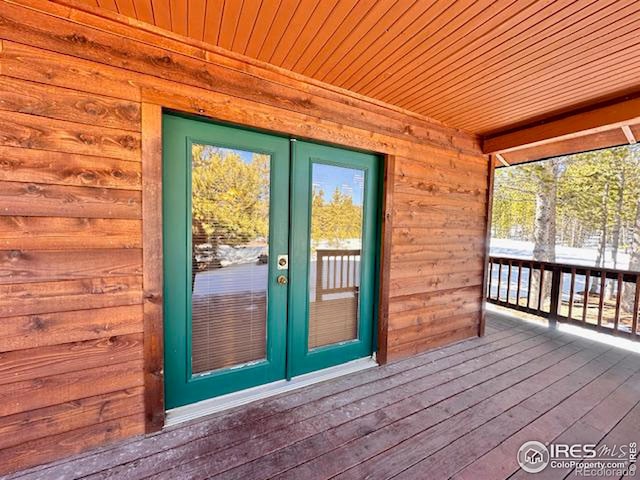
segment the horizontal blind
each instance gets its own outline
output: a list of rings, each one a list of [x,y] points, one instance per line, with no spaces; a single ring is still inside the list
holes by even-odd
[[[266,339],[269,238],[269,184],[270,156],[262,154],[195,143],[192,147],[192,326],[192,373],[196,374],[264,359],[266,355]]]

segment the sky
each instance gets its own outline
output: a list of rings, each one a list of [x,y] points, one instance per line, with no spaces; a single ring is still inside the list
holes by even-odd
[[[362,205],[364,192],[364,171],[356,169],[316,163],[313,163],[312,184],[314,188],[322,189],[324,193],[324,197],[326,201],[330,201],[334,191],[337,187],[343,194],[352,196],[354,205]],[[251,163],[253,159],[253,152],[234,149],[218,148],[222,155],[233,153],[237,154],[246,163]]]
[[[233,153],[239,155],[243,162],[247,164],[252,162],[253,158],[253,152],[235,149],[221,148],[216,148],[221,154],[221,155],[225,156]]]
[[[330,201],[332,195],[337,187],[343,194],[352,196],[354,205],[362,205],[363,201],[364,187],[364,171],[361,170],[316,163],[313,164],[312,181],[313,187],[324,191],[324,197],[326,201]]]

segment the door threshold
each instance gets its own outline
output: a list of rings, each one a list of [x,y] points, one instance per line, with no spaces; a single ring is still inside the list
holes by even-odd
[[[355,360],[339,365],[294,377],[290,380],[281,380],[240,391],[205,400],[192,404],[174,408],[167,411],[164,428],[169,427],[201,417],[226,410],[283,393],[373,367],[378,365],[374,356]]]

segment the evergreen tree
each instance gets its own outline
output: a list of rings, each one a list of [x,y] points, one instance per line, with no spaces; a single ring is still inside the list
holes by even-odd
[[[344,241],[361,238],[362,232],[362,205],[355,205],[351,196],[343,193],[336,187],[329,202],[325,201],[325,191],[316,188],[312,192],[312,213],[311,236],[315,248],[323,241],[328,242],[332,247],[339,248],[343,246]]]
[[[214,255],[220,245],[240,246],[259,239],[264,243],[268,235],[269,201],[269,155],[253,154],[251,161],[246,163],[236,152],[200,145],[193,145],[192,157],[192,231],[195,257],[196,246],[207,243],[212,245]]]
[[[631,259],[628,268],[632,270],[640,270],[640,145],[627,146],[623,146],[561,157],[528,164],[498,169],[495,179],[492,230],[493,238],[507,238],[534,242],[533,258],[537,260],[554,261],[555,245],[593,249],[597,251],[595,266],[613,265],[619,269],[621,253],[628,253]],[[627,286],[624,291],[625,309],[629,308],[631,292]],[[615,282],[610,282],[607,293],[612,295]],[[594,278],[593,288],[597,289],[599,283]]]

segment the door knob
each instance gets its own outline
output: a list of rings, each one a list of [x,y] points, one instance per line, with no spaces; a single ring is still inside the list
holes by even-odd
[[[286,285],[288,282],[288,280],[286,276],[284,275],[279,275],[277,278],[277,283],[281,285]]]

